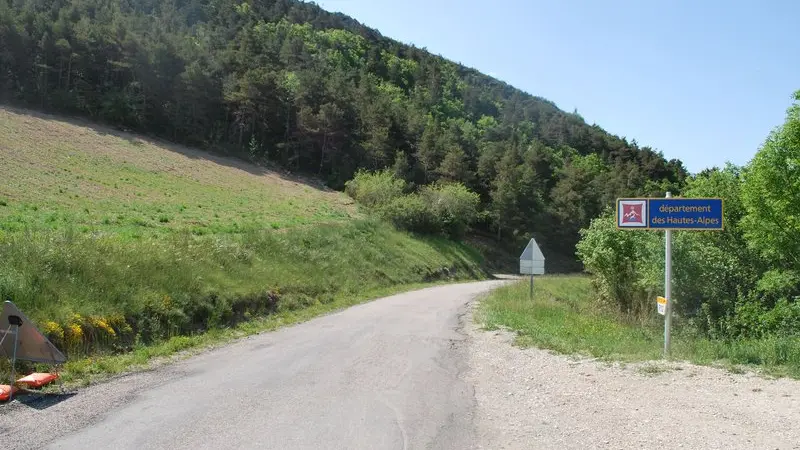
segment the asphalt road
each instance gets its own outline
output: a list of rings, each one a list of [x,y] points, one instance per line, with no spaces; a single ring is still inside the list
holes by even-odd
[[[477,295],[501,284],[502,280],[431,288],[381,299],[298,325],[250,338],[150,372],[134,374],[82,390],[70,398],[43,409],[17,404],[0,415],[0,440],[5,448],[114,449],[219,449],[242,448],[281,449],[470,449],[475,441],[475,398],[472,386],[465,384],[461,376],[466,367],[464,336],[460,329],[467,303]]]

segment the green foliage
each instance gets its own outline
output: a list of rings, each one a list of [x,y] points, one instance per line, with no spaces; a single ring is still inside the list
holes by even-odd
[[[794,300],[781,299],[770,309],[764,308],[756,302],[745,302],[737,306],[735,320],[732,324],[731,330],[734,335],[744,337],[761,339],[771,336],[785,337],[790,336],[796,336],[800,325],[800,303]]]
[[[739,229],[742,211],[739,195],[741,180],[738,167],[728,166],[724,171],[715,170],[692,179],[686,186],[684,195],[688,197],[722,196],[725,200],[725,232],[676,232],[673,236],[673,306],[678,316],[690,319],[693,325],[715,337],[729,334],[735,306],[743,293],[751,291],[758,277],[759,258],[748,249]],[[612,301],[620,310],[646,316],[654,315],[654,296],[664,295],[664,233],[616,230],[614,212],[608,211],[601,218],[594,220],[589,228],[581,231],[582,239],[578,245],[578,254],[588,271],[593,274],[601,297]]]
[[[404,193],[405,183],[397,177],[396,172],[392,170],[385,170],[380,172],[371,172],[361,171],[351,180],[346,183],[346,192],[355,200],[379,216],[391,222],[399,228],[420,233],[444,233],[450,237],[458,239],[462,238],[470,225],[476,220],[478,212],[479,196],[460,183],[450,182],[439,182],[424,186],[418,192]]]
[[[582,238],[577,247],[577,252],[587,271],[593,275],[593,283],[600,297],[620,313],[633,317],[647,317],[651,307],[650,300],[659,295],[657,273],[653,270],[653,266],[657,267],[659,239],[656,234],[644,232],[634,232],[616,229],[616,221],[613,212],[608,211],[599,218],[592,220],[590,227],[581,231]]]
[[[745,172],[745,181],[742,197],[747,213],[743,225],[748,241],[768,259],[784,267],[800,267],[800,104],[796,102],[790,107],[784,124],[770,134],[763,146],[757,153]],[[795,100],[800,102],[800,91],[796,91]]]
[[[437,233],[441,230],[439,222],[429,207],[429,204],[417,193],[412,193],[394,199],[380,209],[380,214],[384,219],[389,221],[395,226],[402,229],[420,233]]]
[[[764,273],[753,289],[736,304],[735,314],[729,326],[731,335],[752,338],[762,338],[773,335],[782,336],[796,336],[800,327],[800,272],[775,269]]]
[[[451,237],[456,238],[461,238],[476,218],[479,201],[479,196],[459,183],[435,183],[435,184],[423,187],[419,194],[441,229]]]
[[[752,291],[762,266],[762,262],[756,253],[750,250],[741,230],[741,223],[744,213],[741,197],[743,182],[740,167],[728,164],[724,169],[711,170],[688,181],[684,194],[688,197],[721,197],[724,202],[724,220],[725,230],[721,232],[679,232],[674,234],[675,246],[678,256],[675,268],[673,293],[679,313],[691,318],[698,327],[714,336],[725,336],[731,333],[730,324],[734,317],[735,306],[745,294]]]
[[[345,192],[355,200],[368,208],[375,209],[379,209],[390,204],[396,199],[400,197],[404,194],[405,184],[402,179],[398,178],[392,171],[387,170],[376,172],[372,172],[361,170],[356,174],[354,178],[346,183]]]
[[[771,306],[776,304],[780,301],[793,301],[800,296],[800,275],[797,271],[777,270],[770,270],[763,274],[756,285],[755,292],[761,300],[761,303],[767,306]]]

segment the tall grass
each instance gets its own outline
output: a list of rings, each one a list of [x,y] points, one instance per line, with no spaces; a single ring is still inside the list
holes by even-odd
[[[478,318],[489,329],[506,327],[518,332],[517,342],[522,346],[534,346],[567,354],[575,354],[628,362],[661,359],[663,354],[663,322],[660,315],[645,321],[631,321],[603,308],[591,286],[590,278],[582,276],[549,276],[536,279],[533,301],[529,299],[529,286],[527,281],[503,287],[494,291],[482,302]],[[717,340],[697,337],[691,330],[676,328],[673,332],[671,358],[700,364],[743,365],[775,375],[786,375],[800,379],[800,338],[774,337],[759,339]]]
[[[116,236],[95,236],[67,231],[32,231],[0,235],[0,297],[12,300],[46,330],[57,344],[73,354],[84,354],[107,350],[126,350],[139,343],[147,343],[233,324],[260,315],[303,308],[332,301],[336,298],[381,288],[436,280],[481,277],[480,256],[467,246],[438,238],[413,237],[378,222],[364,220],[325,226],[317,226],[286,231],[262,230],[239,234],[198,236],[188,232],[154,237],[137,241],[124,240]]]

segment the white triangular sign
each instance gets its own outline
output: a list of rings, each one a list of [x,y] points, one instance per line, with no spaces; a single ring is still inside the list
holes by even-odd
[[[545,258],[535,239],[531,238],[531,239],[521,255],[519,260],[520,264],[520,274],[533,275],[540,275],[544,274],[545,268]]]

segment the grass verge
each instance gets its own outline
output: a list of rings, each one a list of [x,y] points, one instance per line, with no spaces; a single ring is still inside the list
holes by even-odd
[[[533,346],[571,355],[589,356],[608,361],[637,362],[662,359],[663,343],[663,323],[659,316],[644,324],[627,321],[601,308],[597,301],[588,276],[546,276],[536,280],[533,300],[529,300],[529,285],[527,281],[505,286],[494,291],[482,301],[475,317],[489,330],[505,327],[517,332],[517,344],[525,348]],[[694,336],[688,330],[674,329],[672,337],[672,360],[683,360],[702,365],[718,365],[737,372],[747,369],[767,375],[800,378],[800,339],[785,337],[726,341]]]
[[[178,239],[117,243],[84,236],[57,236],[57,251],[52,251],[54,236],[50,233],[0,238],[0,249],[5,257],[0,262],[0,294],[13,300],[72,361],[65,366],[65,380],[81,381],[102,373],[117,373],[160,356],[305,319],[375,297],[433,283],[486,278],[480,268],[481,256],[468,246],[438,237],[421,237],[399,232],[382,222],[354,221],[342,224],[221,237],[192,236]]]

